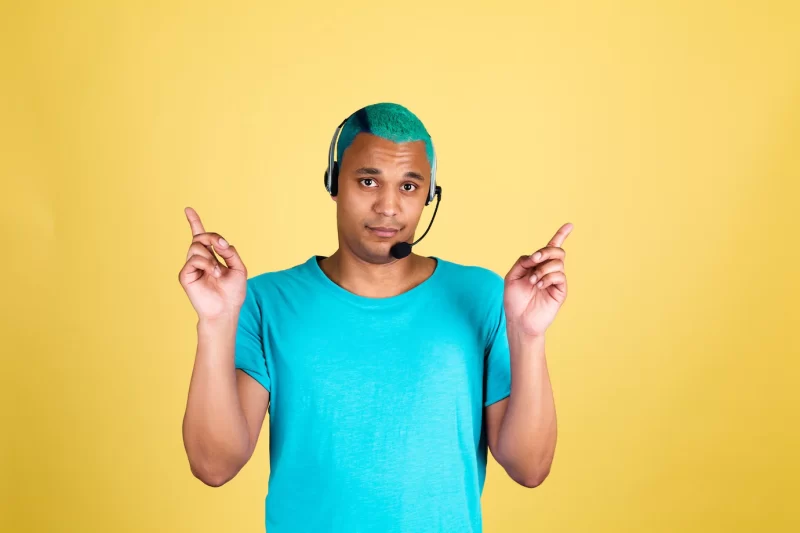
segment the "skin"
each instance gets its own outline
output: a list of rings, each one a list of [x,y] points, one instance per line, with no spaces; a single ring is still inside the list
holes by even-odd
[[[549,474],[554,456],[557,437],[557,421],[552,388],[547,368],[545,349],[545,334],[567,297],[567,283],[564,267],[566,253],[562,246],[574,226],[570,223],[563,224],[546,245],[532,254],[520,256],[504,278],[504,308],[507,320],[506,332],[508,337],[511,363],[511,393],[509,397],[486,408],[486,415],[489,446],[495,459],[502,465],[511,478],[526,487],[532,488],[541,484]]]
[[[236,475],[252,456],[257,443],[270,401],[270,393],[254,379],[234,366],[235,342],[239,314],[246,290],[247,270],[235,247],[227,242],[220,234],[206,231],[199,216],[193,208],[187,207],[185,211],[192,235],[186,262],[177,276],[197,314],[197,348],[189,388],[182,428],[184,447],[192,474],[208,486],[217,487],[224,485]]]

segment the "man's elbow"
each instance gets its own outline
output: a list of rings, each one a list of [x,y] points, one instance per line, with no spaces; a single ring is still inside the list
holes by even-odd
[[[223,486],[233,478],[230,476],[225,476],[202,474],[196,474],[195,477],[208,486],[213,488],[217,488]]]
[[[202,466],[190,463],[190,468],[193,476],[208,486],[216,488],[224,485],[234,478],[238,472],[237,470],[226,469],[209,465]]]
[[[509,455],[504,455],[500,447],[496,445],[494,453],[496,459],[506,472],[516,483],[527,488],[535,488],[542,484],[548,476],[550,472],[550,464],[543,465],[537,468],[532,467],[533,462],[526,464],[520,464],[511,460]]]
[[[517,483],[527,488],[533,488],[537,487],[543,483],[548,476],[550,472],[549,466],[546,470],[532,472],[521,476],[515,479]]]

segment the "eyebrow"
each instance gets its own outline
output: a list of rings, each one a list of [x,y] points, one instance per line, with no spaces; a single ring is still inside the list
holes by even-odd
[[[381,175],[382,173],[380,169],[372,167],[363,167],[356,170],[356,174],[377,175]],[[416,172],[409,171],[404,174],[404,178],[409,178],[414,179],[420,181],[425,181],[422,175]]]

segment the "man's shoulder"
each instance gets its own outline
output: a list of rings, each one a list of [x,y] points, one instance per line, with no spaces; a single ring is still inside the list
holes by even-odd
[[[502,286],[504,282],[504,277],[487,267],[474,264],[465,263],[461,263],[437,257],[448,274],[447,279],[457,282],[459,284],[467,283],[477,285],[493,287]]]
[[[505,282],[504,277],[488,267],[472,264],[454,262],[441,259],[443,268],[443,274],[440,278],[444,286],[444,300],[454,303],[458,313],[468,317],[470,321],[488,335],[487,330],[497,323],[498,317],[503,313],[503,301]]]
[[[441,279],[449,292],[464,296],[471,302],[476,305],[480,302],[495,302],[498,298],[502,299],[505,278],[490,268],[474,264],[462,263],[437,258],[443,268]]]
[[[273,270],[266,271],[250,276],[247,281],[248,287],[256,292],[261,292],[290,287],[306,278],[311,274],[310,269],[310,261],[315,259],[313,257],[308,260],[285,267]]]

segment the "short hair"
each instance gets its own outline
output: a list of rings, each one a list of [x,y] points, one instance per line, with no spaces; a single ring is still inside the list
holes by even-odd
[[[420,141],[424,141],[427,157],[430,165],[433,166],[434,153],[430,135],[421,120],[407,108],[399,104],[386,102],[382,102],[366,106],[353,113],[346,121],[341,130],[337,144],[337,158],[340,168],[344,152],[360,132],[369,133],[396,143]]]

